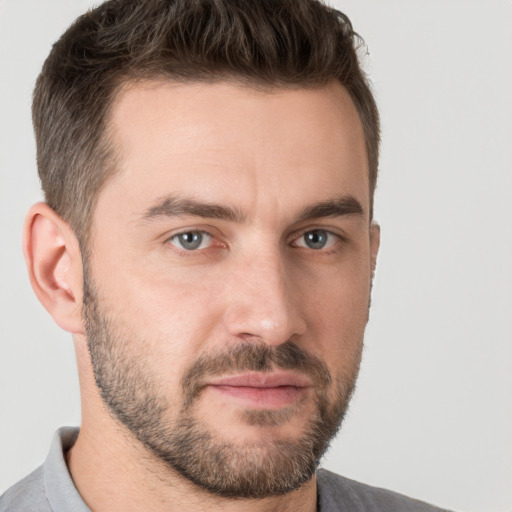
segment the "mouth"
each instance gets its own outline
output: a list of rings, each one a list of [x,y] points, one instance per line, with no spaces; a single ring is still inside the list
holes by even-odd
[[[292,405],[305,396],[312,384],[306,376],[284,371],[276,371],[271,373],[253,372],[238,375],[221,377],[210,381],[206,384],[207,388],[229,400],[235,400],[243,405],[258,409],[276,409]]]

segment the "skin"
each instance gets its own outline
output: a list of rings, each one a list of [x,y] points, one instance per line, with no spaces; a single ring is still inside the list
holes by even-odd
[[[168,403],[168,420],[171,424],[181,406],[180,377],[200,355],[224,351],[241,343],[256,343],[276,347],[290,340],[326,364],[333,381],[326,391],[330,401],[334,401],[337,379],[355,380],[367,321],[372,276],[379,246],[379,229],[369,218],[368,166],[361,123],[349,95],[338,83],[314,89],[278,89],[262,92],[230,83],[180,85],[168,82],[139,83],[124,88],[115,101],[109,130],[119,156],[119,171],[101,191],[93,218],[92,245],[88,266],[102,308],[131,341],[124,349],[128,357],[142,362]],[[316,510],[316,478],[289,494],[264,499],[232,500],[214,497],[178,475],[148,451],[108,412],[95,384],[81,312],[83,264],[77,241],[70,227],[46,205],[39,203],[30,210],[26,220],[24,249],[34,291],[58,324],[74,335],[82,398],[82,427],[77,441],[66,457],[76,487],[93,510],[279,510],[312,511]],[[314,389],[306,387],[281,404],[271,389],[260,400],[208,386],[201,391],[193,410],[196,417],[234,446],[297,438],[314,412]],[[204,217],[196,215],[146,215],[168,195],[228,207],[242,215],[237,219]],[[362,212],[303,218],[306,208],[339,198],[356,200]],[[287,409],[285,419],[272,426],[248,425],[242,411]],[[193,230],[210,234],[198,249],[186,252],[175,235]],[[319,229],[328,234],[328,244],[319,250],[306,246],[304,234]]]

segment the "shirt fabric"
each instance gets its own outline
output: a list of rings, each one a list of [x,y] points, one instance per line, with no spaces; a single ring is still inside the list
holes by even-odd
[[[79,432],[78,428],[64,427],[56,432],[47,458],[43,465],[9,489],[0,498],[0,512],[91,512],[76,489],[66,465],[64,454],[75,442]],[[390,491],[369,486],[337,475],[328,471],[320,469],[317,473],[318,499],[318,512],[447,512],[446,510],[437,508],[420,501],[414,500]]]

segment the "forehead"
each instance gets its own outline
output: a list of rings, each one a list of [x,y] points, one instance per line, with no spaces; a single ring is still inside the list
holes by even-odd
[[[358,114],[346,90],[336,82],[319,88],[275,89],[262,91],[231,83],[202,83],[182,84],[152,81],[129,84],[119,94],[113,106],[110,128],[120,166],[119,172],[100,195],[99,201],[121,201],[135,213],[147,209],[149,203],[166,194],[181,194],[203,200],[229,204],[249,211],[263,200],[268,208],[283,209],[285,195],[288,207],[300,209],[303,203],[311,203],[348,193],[354,196],[367,208],[368,202],[368,170],[363,131]],[[288,204],[293,198],[297,204]]]

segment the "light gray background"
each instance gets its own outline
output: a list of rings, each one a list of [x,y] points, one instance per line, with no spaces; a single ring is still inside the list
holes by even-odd
[[[348,14],[369,45],[367,68],[374,83],[383,122],[381,173],[376,202],[376,217],[382,225],[382,243],[362,371],[357,393],[342,432],[325,459],[324,466],[354,478],[462,511],[499,512],[512,511],[512,96],[512,3],[508,1],[340,0],[333,3]],[[0,10],[0,491],[5,489],[44,460],[53,431],[62,425],[80,423],[78,387],[71,338],[56,327],[31,292],[21,254],[21,228],[25,210],[40,198],[29,109],[33,84],[51,44],[75,17],[94,2],[85,0],[2,0]]]

